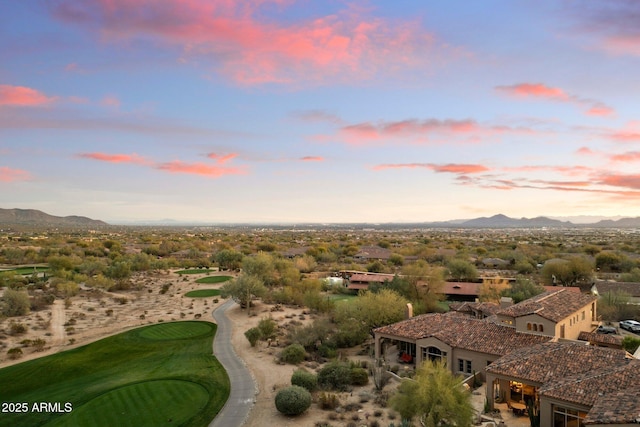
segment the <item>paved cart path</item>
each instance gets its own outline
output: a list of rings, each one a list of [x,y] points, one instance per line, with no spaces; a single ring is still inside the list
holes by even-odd
[[[230,379],[231,390],[228,400],[223,408],[208,426],[211,427],[239,427],[244,424],[255,401],[256,387],[253,377],[241,358],[235,353],[231,340],[233,325],[226,315],[226,310],[236,304],[233,300],[229,300],[213,311],[213,317],[218,326],[213,345],[213,352],[225,369]]]

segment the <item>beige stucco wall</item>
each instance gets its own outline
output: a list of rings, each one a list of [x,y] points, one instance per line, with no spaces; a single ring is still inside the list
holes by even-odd
[[[438,348],[443,352],[447,352],[446,359],[446,363],[448,367],[451,367],[453,354],[452,347],[433,337],[428,338],[419,340],[416,341],[416,362],[421,364],[422,360],[422,349],[432,346]]]
[[[548,319],[543,318],[537,314],[533,314],[531,315],[523,316],[516,319],[516,330],[519,332],[547,336],[551,337],[555,336],[556,328],[556,323]],[[533,325],[537,325],[538,332],[533,330]],[[527,327],[528,323],[532,325],[532,329],[530,331]],[[539,332],[540,326],[541,324],[543,328],[543,332]]]
[[[551,399],[541,396],[540,399],[540,426],[553,426],[553,405],[565,408],[584,412],[588,412],[591,408],[587,406],[573,404],[566,402]]]
[[[557,337],[572,340],[577,340],[579,334],[583,331],[592,332],[591,303],[578,310],[572,315],[558,322],[555,329],[555,333]],[[563,324],[565,331],[563,338],[561,331]]]

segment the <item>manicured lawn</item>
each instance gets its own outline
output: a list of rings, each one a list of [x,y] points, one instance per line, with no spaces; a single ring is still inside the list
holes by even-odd
[[[337,303],[340,302],[350,302],[354,300],[358,297],[357,295],[341,294],[329,294],[329,298],[335,302]]]
[[[220,410],[229,396],[229,378],[211,351],[216,324],[194,321],[163,323],[139,328],[75,349],[11,366],[0,370],[0,402],[26,402],[29,409],[27,413],[0,413],[0,426],[78,426],[82,425],[101,426],[206,426]],[[68,401],[72,406],[72,412],[32,412],[34,402],[60,402],[62,409]]]
[[[234,277],[228,276],[208,276],[196,280],[196,283],[203,284],[213,284],[222,283],[232,279]]]
[[[181,270],[174,272],[177,274],[207,274],[212,272],[215,270],[205,269],[183,269],[185,270]]]
[[[41,266],[27,266],[25,267],[21,267],[14,269],[10,270],[6,270],[6,271],[10,271],[21,275],[29,275],[34,273],[35,272],[41,272],[49,270],[49,267]]]
[[[197,298],[202,298],[207,297],[216,296],[220,295],[220,291],[216,289],[204,289],[200,290],[197,290],[191,291],[185,294],[186,297]]]

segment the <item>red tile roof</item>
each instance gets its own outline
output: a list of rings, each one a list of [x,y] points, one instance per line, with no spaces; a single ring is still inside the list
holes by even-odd
[[[468,295],[477,296],[482,285],[481,283],[463,282],[446,282],[441,293],[448,295]]]
[[[590,343],[596,344],[605,344],[620,347],[621,349],[623,337],[619,335],[611,334],[601,334],[593,332],[587,332],[583,331],[578,335],[578,340],[582,341],[586,341]]]
[[[568,291],[561,287],[560,289],[552,291],[548,291],[538,295],[514,305],[498,311],[497,314],[516,318],[535,313],[544,318],[557,322],[569,316],[597,299],[594,295],[579,293]]]
[[[497,360],[486,368],[487,372],[519,379],[524,381],[545,384],[571,375],[620,365],[628,362],[626,351],[602,347],[590,346],[585,344],[573,342],[549,342],[517,350]]]
[[[490,321],[471,318],[454,312],[442,314],[426,314],[393,324],[375,329],[374,334],[383,334],[403,339],[416,340],[429,337],[433,337],[455,348],[466,349],[477,352],[501,356],[520,348],[530,346],[547,341],[551,338],[543,336],[516,332],[514,328],[502,326]]]
[[[634,387],[609,393],[598,399],[589,412],[584,420],[584,425],[599,424],[640,424],[640,386]],[[637,385],[640,380],[636,380]]]

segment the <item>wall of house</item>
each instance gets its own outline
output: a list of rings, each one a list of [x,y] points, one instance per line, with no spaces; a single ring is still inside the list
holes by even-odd
[[[485,369],[488,364],[498,359],[499,356],[462,349],[455,348],[452,353],[451,360],[451,371],[455,374],[461,374],[467,376],[472,374],[475,372],[482,374],[482,378],[485,379]],[[463,360],[463,371],[460,371],[459,360]],[[467,372],[467,361],[470,362],[470,370]]]
[[[540,400],[540,426],[554,426],[554,405],[559,407],[564,408],[575,410],[582,412],[588,412],[591,408],[586,406],[567,403],[569,402],[559,401],[542,396],[541,395]]]
[[[502,325],[504,326],[515,327],[515,320],[513,317],[501,315],[497,315],[498,322]]]
[[[556,337],[565,339],[576,340],[581,331],[592,331],[591,304],[589,304],[578,310],[571,315],[564,319],[556,323],[555,331]],[[562,326],[564,326],[564,336],[562,336]]]
[[[452,347],[445,343],[433,337],[422,339],[416,341],[416,361],[419,365],[419,363],[423,362],[423,348],[434,347],[438,348],[441,352],[446,352],[446,365],[451,368],[453,362],[452,358],[453,354]]]
[[[528,333],[553,337],[556,331],[556,323],[550,320],[543,318],[535,313],[531,315],[523,316],[516,319],[516,330],[519,332]],[[541,327],[542,325],[542,332],[540,332]]]

